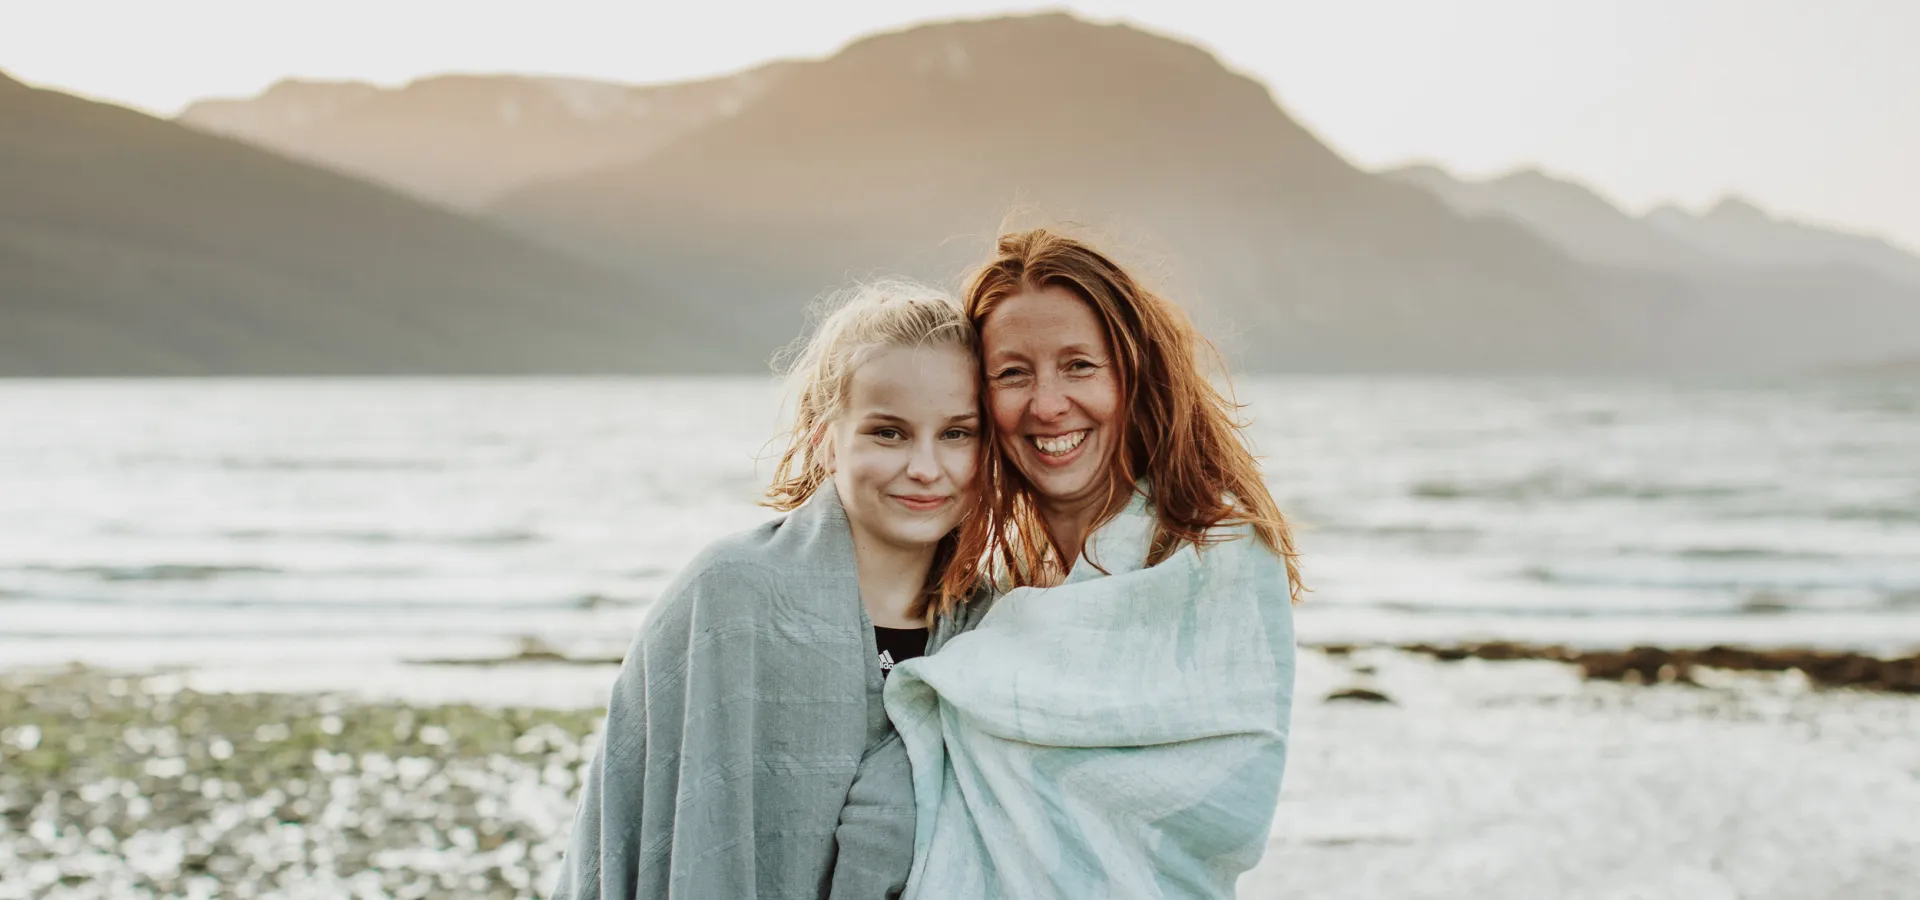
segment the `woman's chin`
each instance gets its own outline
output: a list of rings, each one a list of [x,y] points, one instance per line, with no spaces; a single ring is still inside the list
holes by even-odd
[[[1047,506],[1078,506],[1090,498],[1096,486],[1093,472],[1070,472],[1041,472],[1042,477],[1032,480],[1040,502]]]
[[[1101,468],[1096,461],[1103,457],[1094,440],[1088,440],[1074,450],[1064,465],[1056,458],[1048,458],[1029,443],[1019,448],[1019,455],[1015,457],[1018,466],[1043,503],[1053,505],[1074,505],[1084,500],[1099,487]]]

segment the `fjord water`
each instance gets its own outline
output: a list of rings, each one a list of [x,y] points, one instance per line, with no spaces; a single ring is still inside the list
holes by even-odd
[[[619,655],[652,598],[704,543],[769,516],[754,500],[771,469],[779,393],[766,378],[726,379],[0,381],[0,666],[69,662],[329,668],[513,653],[528,638],[573,654]],[[1265,377],[1236,383],[1272,486],[1299,525],[1305,573],[1314,590],[1298,617],[1302,641],[1449,641],[1504,637],[1598,645],[1750,643],[1905,649],[1920,645],[1920,382],[1812,380],[1752,384],[1603,380]]]

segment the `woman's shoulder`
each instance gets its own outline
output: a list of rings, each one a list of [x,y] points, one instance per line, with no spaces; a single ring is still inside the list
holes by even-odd
[[[1221,523],[1207,528],[1199,545],[1190,544],[1180,549],[1193,552],[1199,564],[1210,567],[1249,567],[1258,569],[1277,568],[1284,572],[1285,566],[1284,559],[1268,545],[1253,525],[1246,523]]]

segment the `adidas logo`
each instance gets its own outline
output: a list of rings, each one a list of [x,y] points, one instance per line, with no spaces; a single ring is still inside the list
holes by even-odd
[[[895,662],[891,654],[890,650],[882,650],[878,658],[881,671],[889,671],[895,666]]]

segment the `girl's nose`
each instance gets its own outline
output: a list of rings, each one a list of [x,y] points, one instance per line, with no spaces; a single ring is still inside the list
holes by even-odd
[[[934,442],[930,440],[916,441],[908,461],[907,476],[915,481],[930,482],[937,480],[940,474]]]

